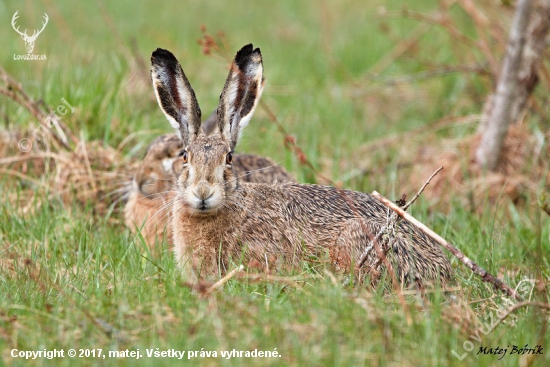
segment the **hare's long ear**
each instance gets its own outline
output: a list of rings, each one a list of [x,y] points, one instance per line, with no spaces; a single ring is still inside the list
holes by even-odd
[[[166,50],[158,48],[151,56],[151,76],[155,93],[160,107],[186,147],[200,133],[201,119],[201,112],[193,90],[179,63],[173,54]]]
[[[251,43],[245,46],[237,52],[223,90],[221,94],[217,112],[217,120],[220,133],[224,139],[228,141],[232,150],[236,146],[241,129],[247,125],[251,118],[255,108],[260,98],[263,87],[263,69],[261,52],[259,48],[254,49]]]

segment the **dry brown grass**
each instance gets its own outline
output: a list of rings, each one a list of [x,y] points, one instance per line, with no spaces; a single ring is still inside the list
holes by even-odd
[[[51,147],[47,150],[41,151],[32,151],[25,153],[9,147],[16,147],[24,133],[16,132],[3,132],[0,137],[1,141],[0,150],[0,173],[19,179],[22,184],[24,195],[9,195],[11,200],[19,199],[29,203],[42,201],[46,192],[61,199],[65,203],[77,202],[81,204],[92,203],[96,214],[103,214],[109,207],[120,199],[121,190],[131,179],[137,163],[126,158],[117,150],[111,147],[106,147],[96,141],[88,142],[80,141],[74,149],[56,149]],[[12,207],[26,208],[20,201]]]
[[[334,180],[338,184],[357,178],[384,175],[390,165],[397,165],[398,172],[396,186],[400,193],[412,194],[432,171],[442,165],[445,170],[437,175],[424,195],[441,210],[447,210],[454,199],[472,210],[482,210],[485,202],[494,203],[501,199],[509,200],[519,206],[530,205],[550,190],[550,133],[547,123],[550,117],[548,110],[541,107],[547,104],[547,91],[550,86],[550,66],[547,59],[539,67],[539,88],[531,95],[521,120],[511,126],[504,142],[503,153],[497,170],[485,173],[474,163],[474,153],[480,142],[480,136],[472,129],[485,121],[483,108],[479,108],[479,115],[456,116],[461,107],[471,109],[472,104],[482,104],[475,91],[456,102],[460,108],[448,112],[447,117],[419,128],[370,142],[355,151],[352,158],[337,163],[328,158],[321,161],[323,174],[329,177],[334,165],[338,165],[340,172],[347,172]],[[460,72],[469,80],[474,79],[487,87],[487,95],[496,84],[507,42],[507,34],[515,7],[493,2],[475,2],[468,0],[441,0],[438,9],[427,15],[407,10],[381,13],[382,19],[405,17],[418,21],[418,26],[408,37],[396,40],[396,45],[383,61],[373,67],[367,81],[348,87],[350,97],[368,105],[373,116],[383,115],[389,123],[395,119],[394,112],[402,110],[401,106],[414,102],[415,95],[427,92],[413,83],[419,79],[436,78],[449,72]],[[436,65],[424,55],[430,55],[432,45],[421,46],[419,39],[430,26],[436,26],[448,35],[455,59],[453,65]],[[393,60],[402,57],[409,58],[424,64],[424,72],[388,79],[379,78],[382,72]],[[472,132],[459,138],[442,138],[441,129],[454,129],[460,125]],[[458,8],[472,20],[468,29],[456,17]],[[475,30],[475,36],[471,36],[472,24]],[[422,100],[429,100],[425,95]]]
[[[443,203],[452,199],[448,193],[452,193],[467,205],[477,207],[487,199],[490,203],[494,203],[500,198],[507,198],[518,205],[539,195],[541,181],[550,182],[549,162],[550,158],[550,147],[542,142],[533,135],[525,125],[520,124],[511,127],[505,141],[503,155],[496,172],[482,172],[479,167],[474,164],[473,156],[480,139],[479,135],[474,135],[451,142],[441,142],[436,145],[418,149],[415,161],[423,163],[414,165],[410,177],[410,186],[415,187],[422,183],[422,175],[426,167],[444,166],[446,171],[434,178],[431,189],[426,192],[428,198],[435,199]],[[546,132],[545,141],[550,137],[550,132]]]
[[[537,135],[530,130],[528,122],[534,117],[547,118],[544,93],[534,94],[531,99],[523,122],[512,126],[505,141],[503,157],[496,172],[483,172],[473,164],[473,153],[479,142],[479,136],[473,134],[457,139],[442,139],[437,136],[439,130],[459,125],[480,123],[482,115],[448,117],[426,127],[373,141],[357,149],[353,157],[337,162],[329,158],[319,158],[320,170],[316,170],[293,137],[288,134],[273,112],[262,102],[262,107],[279,129],[287,148],[295,154],[299,162],[316,173],[318,182],[340,186],[351,178],[374,174],[383,174],[385,169],[380,162],[398,162],[399,173],[397,187],[404,193],[413,193],[436,167],[443,166],[445,170],[435,177],[424,195],[444,210],[456,197],[463,204],[475,209],[487,200],[493,204],[500,198],[506,198],[519,205],[532,202],[540,193],[542,181],[545,186],[542,191],[548,191],[550,178],[550,146],[546,143],[550,137],[550,130]],[[31,131],[0,131],[0,174],[19,179],[28,193],[27,202],[32,202],[39,188],[59,197],[65,202],[94,203],[95,213],[103,213],[119,199],[120,190],[131,178],[138,162],[124,156],[119,149],[103,145],[99,142],[86,142],[62,125],[69,142],[64,141],[49,128],[45,143],[40,141],[40,149],[25,153],[16,149],[19,139],[31,136]],[[396,45],[386,58],[372,68],[373,75],[379,75],[397,58],[405,56],[422,58],[419,54],[419,38],[433,25],[445,30],[454,42],[452,46],[457,58],[457,65],[433,65],[426,61],[426,74],[439,73],[442,67],[480,76],[485,85],[495,85],[499,67],[498,55],[503,55],[507,40],[505,36],[513,9],[489,4],[480,4],[467,0],[444,0],[434,14],[423,14],[406,11],[381,14],[383,18],[398,16],[416,19],[419,23],[418,29],[407,38],[396,41]],[[365,89],[363,82],[353,82],[348,90],[349,98],[357,98],[371,106],[369,110],[374,116],[383,115],[391,121],[397,119],[400,110],[398,105],[414,101],[424,91],[411,87],[406,75],[395,82],[387,82],[374,90]],[[24,107],[39,121],[43,121],[49,109],[26,95],[19,84],[0,68],[0,92]],[[124,48],[134,65],[125,85],[130,89],[142,89],[147,78],[143,73],[144,64],[133,44]],[[223,33],[213,38],[202,28],[203,38],[199,41],[205,54],[227,58],[227,42]],[[478,38],[469,37],[452,15],[452,7],[459,7],[471,18]],[[547,88],[550,84],[547,62],[541,66],[541,88]],[[341,177],[332,177],[332,165],[339,165],[340,172],[349,172]]]

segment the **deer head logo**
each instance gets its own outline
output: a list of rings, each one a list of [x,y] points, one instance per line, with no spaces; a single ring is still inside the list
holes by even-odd
[[[37,38],[44,29],[47,24],[49,19],[47,13],[44,14],[44,20],[41,31],[35,30],[31,36],[27,35],[27,29],[23,32],[19,31],[19,26],[16,27],[16,20],[19,16],[18,15],[18,11],[16,11],[12,18],[11,24],[13,28],[17,33],[21,35],[21,36],[25,42],[25,46],[28,54],[32,53],[35,43]]]

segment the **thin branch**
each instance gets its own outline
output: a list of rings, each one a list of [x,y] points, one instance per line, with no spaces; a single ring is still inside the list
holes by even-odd
[[[205,291],[205,294],[209,294],[211,293],[222,286],[235,276],[238,273],[243,271],[245,266],[241,265],[239,267],[234,269],[228,273],[226,275],[211,286]]]
[[[507,312],[503,315],[500,315],[496,324],[492,326],[493,329],[506,319],[508,316],[518,309],[524,307],[529,306],[533,306],[548,310],[550,310],[550,304],[546,303],[529,301],[524,301],[516,304],[510,308],[505,311]]]
[[[93,172],[88,155],[84,138],[84,134],[81,130],[81,139],[82,153],[84,157],[85,165],[90,179],[90,183],[92,187],[92,191],[96,194],[93,196],[97,196],[98,192]]]
[[[48,106],[44,104],[44,108],[42,110],[40,107],[42,101],[36,101],[29,97],[19,82],[17,83],[0,65],[0,80],[6,85],[0,85],[0,93],[5,95],[16,103],[24,107],[34,118],[38,120],[40,124],[48,129],[54,138],[54,141],[64,147],[65,149],[70,150],[70,146],[66,140],[67,135],[73,143],[77,143],[78,140],[63,122],[57,119],[53,120],[64,136],[53,132],[47,122],[48,121],[53,119],[47,110]]]
[[[336,186],[336,184],[329,178],[325,176],[320,172],[314,166],[311,162],[307,157],[303,151],[296,143],[295,138],[288,133],[282,124],[277,118],[275,114],[272,112],[267,103],[260,99],[259,104],[267,114],[269,119],[275,124],[278,130],[284,137],[285,148],[291,150],[295,155],[301,164],[306,166],[320,179],[324,180],[332,186]]]
[[[505,293],[509,296],[518,300],[522,300],[521,299],[517,292],[511,288],[506,284],[492,275],[482,268],[453,245],[441,237],[432,230],[405,211],[394,203],[377,192],[375,190],[370,194],[386,206],[390,208],[401,217],[405,219],[417,227],[443,247],[449,251],[458,259],[469,268],[477,275],[481,277],[483,281],[491,283],[495,288]]]
[[[404,205],[402,209],[405,211],[415,202],[422,193],[427,185],[428,185],[434,176],[438,174],[442,169],[443,171],[443,166],[440,166],[428,179],[414,197],[406,204]]]
[[[284,283],[291,286],[295,288],[300,288],[300,285],[296,282],[304,282],[310,278],[314,278],[313,276],[307,277],[299,276],[301,277],[282,277],[259,273],[257,274],[253,274],[241,273],[238,275],[239,279],[244,279],[250,282],[259,282],[263,281],[270,282],[277,282]]]
[[[421,195],[425,188],[430,182],[433,177],[443,169],[443,166],[441,166],[430,176],[415,196],[405,205],[398,203],[400,207],[402,206],[405,212],[417,199]],[[390,227],[391,226],[395,225],[396,216],[392,217],[391,218],[388,213],[387,224],[383,227],[381,229],[374,238],[371,238],[371,242],[374,246],[378,247],[378,242],[383,234],[385,234]],[[369,246],[365,250],[356,267],[358,270],[362,267],[368,258],[372,248],[373,247]],[[372,268],[376,271],[376,270],[383,260],[380,256],[378,260]],[[406,203],[406,195],[405,193],[401,199],[402,203]],[[384,255],[390,247],[391,249],[391,245],[380,253]],[[377,250],[380,254],[377,247]]]
[[[360,259],[357,265],[356,266],[357,269],[360,269],[364,264],[368,258],[371,249],[367,248]],[[378,234],[371,241],[374,247],[377,244],[380,238],[385,232],[385,228],[382,228]]]

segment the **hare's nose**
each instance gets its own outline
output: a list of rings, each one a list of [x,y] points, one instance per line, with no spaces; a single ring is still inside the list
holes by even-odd
[[[207,186],[200,186],[194,190],[194,195],[201,200],[206,200],[212,196],[213,194],[213,190]]]

